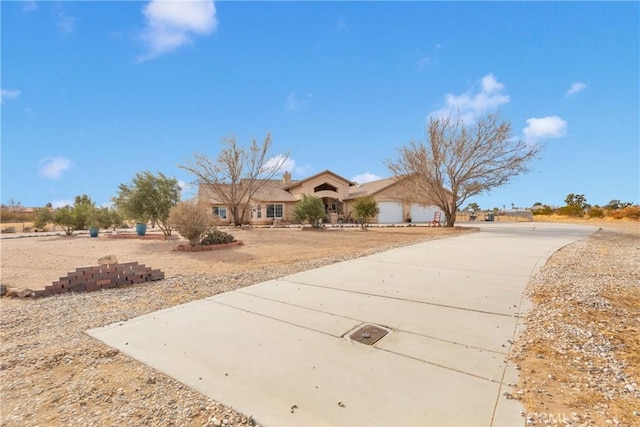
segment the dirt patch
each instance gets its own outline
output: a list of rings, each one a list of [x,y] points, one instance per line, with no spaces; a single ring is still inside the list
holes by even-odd
[[[250,229],[234,228],[224,229],[244,244],[223,250],[202,252],[179,252],[174,249],[180,244],[187,244],[186,239],[168,240],[110,239],[105,234],[93,239],[85,235],[66,237],[59,236],[12,239],[3,239],[1,243],[2,255],[0,277],[0,283],[10,287],[42,289],[75,268],[94,265],[99,258],[107,254],[115,255],[119,262],[138,262],[152,268],[162,270],[167,276],[206,274],[222,275],[271,266],[287,265],[301,261],[329,256],[346,255],[373,248],[389,247],[469,232],[469,228],[386,227],[372,228],[364,232],[356,228],[331,229],[324,233],[303,233],[298,229],[276,228],[258,228]]]
[[[245,245],[220,251],[188,253],[173,251],[176,242],[101,239],[88,237],[15,239],[2,241],[3,282],[9,276],[30,283],[29,277],[42,281],[57,277],[73,266],[91,264],[106,253],[116,255],[120,263],[133,258],[146,265],[172,272],[173,277],[123,288],[86,293],[71,293],[48,298],[30,299],[0,298],[0,392],[2,396],[1,424],[9,426],[42,425],[76,425],[97,426],[110,425],[251,426],[251,417],[240,414],[86,335],[84,331],[231,290],[402,245],[453,236],[474,231],[460,228],[431,229],[417,227],[372,229],[363,233],[357,229],[304,234],[298,230],[276,229],[230,230],[235,237],[244,241]]]

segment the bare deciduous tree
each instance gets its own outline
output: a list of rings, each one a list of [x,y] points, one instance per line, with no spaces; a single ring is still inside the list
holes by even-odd
[[[454,226],[457,211],[468,198],[508,183],[514,177],[527,172],[529,162],[538,156],[541,146],[514,139],[511,133],[511,126],[509,122],[501,120],[497,114],[490,114],[482,117],[472,124],[466,124],[460,119],[450,117],[431,119],[427,129],[427,143],[412,142],[398,149],[398,160],[387,160],[386,165],[396,176],[409,178],[414,186],[415,198],[419,202],[429,198],[442,209],[445,214],[447,226]]]
[[[9,209],[12,212],[18,212],[22,210],[23,209],[20,201],[16,201],[12,198],[11,198],[8,203]]]
[[[269,150],[272,144],[271,136],[268,134],[260,146],[254,138],[248,149],[239,146],[234,136],[222,140],[226,144],[215,161],[211,160],[207,155],[195,153],[193,162],[179,166],[194,175],[198,184],[205,184],[210,191],[220,204],[229,208],[234,225],[241,225],[246,216],[254,195],[261,188],[281,170],[288,158],[288,155],[280,155],[269,158]]]

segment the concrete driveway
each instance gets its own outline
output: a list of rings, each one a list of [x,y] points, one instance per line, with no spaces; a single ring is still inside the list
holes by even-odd
[[[597,231],[595,227],[560,224],[520,223],[480,223],[481,232],[417,244],[293,275],[88,331],[90,335],[216,400],[254,418],[260,425],[339,426],[384,425],[459,426],[506,426],[526,424],[520,403],[502,397],[517,381],[517,372],[505,360],[529,304],[522,294],[528,280],[555,250]],[[380,333],[388,333],[371,345],[353,339],[371,342]]]

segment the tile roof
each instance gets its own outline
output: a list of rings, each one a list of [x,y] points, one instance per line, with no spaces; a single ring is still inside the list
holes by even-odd
[[[356,183],[349,180],[329,170],[325,170],[316,174],[301,180],[295,181],[294,181],[290,184],[284,187],[286,189],[292,188],[296,186],[300,185],[305,182],[313,179],[324,174],[330,174],[341,180],[345,181],[347,183],[351,186],[356,185]]]
[[[392,177],[369,182],[364,184],[359,184],[355,186],[350,188],[349,196],[348,199],[353,199],[377,193],[397,183],[399,179],[396,177]]]

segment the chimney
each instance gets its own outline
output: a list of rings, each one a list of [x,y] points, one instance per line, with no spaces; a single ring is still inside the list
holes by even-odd
[[[284,185],[288,185],[291,184],[291,174],[287,171],[285,171],[282,177],[282,180]]]

